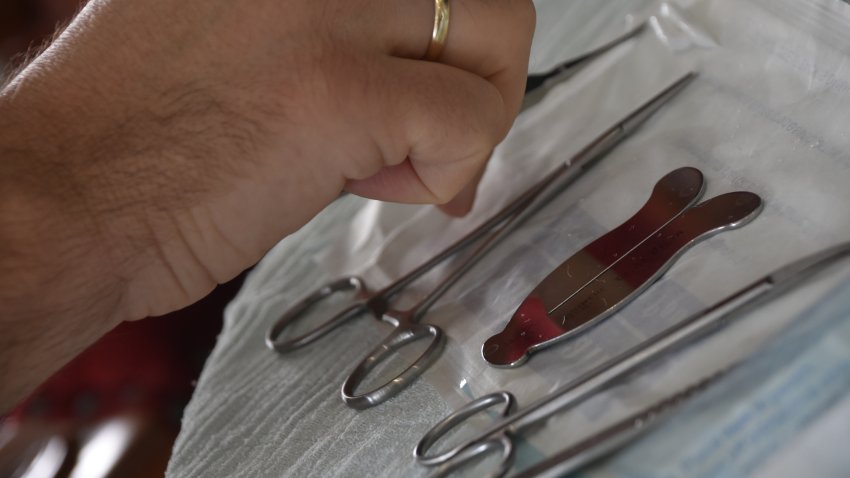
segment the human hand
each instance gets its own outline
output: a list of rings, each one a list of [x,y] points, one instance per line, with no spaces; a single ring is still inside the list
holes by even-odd
[[[29,337],[83,337],[82,342],[63,342],[66,357],[120,321],[161,314],[186,306],[257,261],[272,245],[307,222],[344,189],[371,198],[400,202],[443,203],[447,211],[462,215],[471,202],[477,180],[492,149],[506,135],[520,106],[534,24],[532,0],[452,0],[448,38],[438,62],[423,61],[433,28],[434,0],[147,0],[92,0],[55,42],[0,93],[0,242],[15,252],[0,256],[0,267],[9,278],[0,295],[0,313],[27,323]],[[22,368],[30,365],[13,359],[4,366]]]
[[[257,260],[275,242],[310,219],[344,188],[356,194],[389,201],[445,203],[480,173],[491,151],[507,132],[520,106],[534,22],[531,0],[453,0],[448,40],[438,62],[422,62],[433,26],[434,5],[432,0],[330,0],[257,0],[249,4],[219,0],[108,0],[91,3],[43,63],[65,61],[76,83],[89,83],[86,100],[100,111],[87,120],[95,138],[99,127],[109,131],[108,155],[100,166],[103,175],[117,175],[134,184],[118,208],[123,221],[151,223],[160,257],[147,256],[138,275],[130,271],[130,303],[133,317],[162,313],[187,304]],[[76,60],[91,69],[72,68]]]
[[[433,0],[255,0],[248,3],[219,0],[93,0],[49,48],[0,92],[0,266],[5,279],[0,288],[0,316],[5,317],[0,369],[5,385],[0,404],[19,395],[118,322],[166,313],[194,302],[213,287],[251,265],[277,241],[302,225],[345,189],[364,196],[393,201],[446,203],[444,209],[455,214],[465,214],[489,153],[508,131],[521,102],[534,19],[532,0],[453,0],[447,44],[438,62],[421,61],[430,40],[434,11]]]

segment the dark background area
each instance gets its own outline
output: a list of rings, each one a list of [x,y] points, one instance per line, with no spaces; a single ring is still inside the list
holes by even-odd
[[[58,26],[66,24],[83,3],[79,0],[3,0],[0,4],[0,61],[7,64],[11,60],[21,61],[27,51],[42,44],[50,38]]]

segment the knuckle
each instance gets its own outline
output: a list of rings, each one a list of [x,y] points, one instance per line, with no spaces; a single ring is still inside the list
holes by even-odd
[[[481,130],[476,134],[471,134],[465,135],[466,142],[462,146],[458,147],[454,163],[468,165],[472,170],[476,169],[488,158],[490,153],[495,147],[498,142],[498,138],[493,131],[485,131]]]
[[[454,131],[447,133],[452,137],[456,152],[454,156],[464,161],[472,158],[479,157],[491,150],[500,142],[505,133],[502,118],[486,112],[479,112],[473,113],[471,111],[459,116]]]

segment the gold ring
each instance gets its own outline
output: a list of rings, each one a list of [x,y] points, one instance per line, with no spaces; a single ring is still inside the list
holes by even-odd
[[[435,0],[435,11],[434,24],[431,39],[427,50],[423,59],[430,61],[436,61],[439,57],[444,47],[448,33],[449,19],[450,15],[449,0]]]

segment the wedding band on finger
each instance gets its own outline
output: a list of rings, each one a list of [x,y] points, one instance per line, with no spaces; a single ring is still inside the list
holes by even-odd
[[[449,0],[434,0],[435,6],[435,12],[433,29],[431,39],[427,50],[425,54],[424,59],[428,61],[436,61],[439,57],[444,47],[448,33],[450,12]]]

